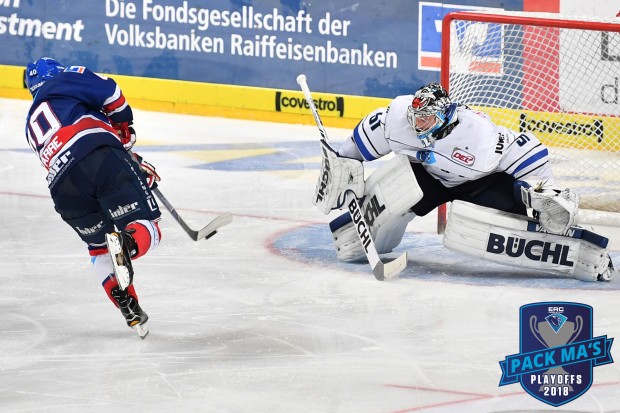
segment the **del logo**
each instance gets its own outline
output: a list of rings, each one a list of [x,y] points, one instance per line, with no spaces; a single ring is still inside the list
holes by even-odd
[[[614,339],[603,336],[593,337],[593,308],[585,304],[566,302],[542,302],[524,305],[520,309],[520,353],[508,356],[500,364],[502,375],[499,385],[502,386],[519,382],[524,390],[537,399],[552,406],[558,407],[574,400],[583,395],[591,387],[593,380],[593,368],[613,362],[610,350]]]
[[[469,166],[473,164],[475,160],[475,157],[467,152],[461,149],[457,148],[455,148],[452,153],[452,159],[453,159],[459,163]]]
[[[308,110],[309,106],[304,97],[298,94],[288,95],[280,91],[276,91],[275,96],[275,110],[279,112],[285,111],[287,108]],[[326,99],[322,98],[314,99],[314,103],[318,111],[336,112],[340,118],[344,116],[344,98],[341,96],[336,96],[331,99]]]

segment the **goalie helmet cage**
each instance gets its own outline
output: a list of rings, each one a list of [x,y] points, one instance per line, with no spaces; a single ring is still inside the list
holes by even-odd
[[[580,208],[620,213],[620,19],[588,18],[549,13],[505,12],[453,12],[444,17],[442,31],[441,83],[449,92],[453,100],[484,111],[497,123],[519,132],[532,132],[549,148],[551,162],[558,185],[574,189],[580,196]],[[446,204],[439,208],[438,231],[442,233],[446,222]],[[502,151],[502,143],[498,141],[497,150]]]

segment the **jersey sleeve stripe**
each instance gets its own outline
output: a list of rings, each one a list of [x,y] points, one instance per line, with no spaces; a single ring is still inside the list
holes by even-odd
[[[120,112],[127,107],[126,99],[117,84],[115,90],[112,96],[105,100],[103,104],[103,110],[107,116],[111,116],[112,114]]]
[[[105,113],[109,116],[113,114],[121,111],[127,107],[127,104],[125,99],[123,95],[121,94],[121,95],[118,99],[103,107]]]
[[[359,126],[355,128],[353,132],[353,136],[356,144],[362,155],[366,161],[369,161],[377,159],[377,157],[373,156],[368,149],[364,143],[362,138],[359,133],[359,129],[362,125],[357,125]]]
[[[533,155],[528,158],[514,169],[512,173],[514,175],[521,170],[534,163],[544,158],[548,157],[548,151],[546,148],[542,150]]]
[[[544,163],[540,164],[535,167],[531,169],[523,170],[521,170],[519,174],[514,174],[515,179],[520,180],[525,178],[529,176],[538,176],[540,171],[543,171],[543,175],[546,169],[548,169],[548,163],[546,160]]]
[[[118,85],[116,85],[115,88],[114,93],[104,101],[103,106],[105,107],[110,105],[122,97],[122,93]]]
[[[530,154],[538,148],[542,146],[543,145],[539,143],[539,144],[531,148],[514,160],[507,166],[505,170],[510,173],[510,171],[514,170],[516,164],[517,166],[521,160],[525,158],[529,157]]]

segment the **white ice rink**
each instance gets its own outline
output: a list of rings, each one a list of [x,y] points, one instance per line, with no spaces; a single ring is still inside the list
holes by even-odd
[[[399,252],[410,250],[409,265],[401,277],[389,282],[376,282],[368,266],[337,263],[326,223],[337,215],[324,216],[310,203],[317,174],[319,150],[316,127],[197,117],[135,111],[138,140],[135,150],[155,165],[162,178],[160,189],[193,227],[199,228],[219,213],[229,211],[235,221],[209,240],[192,242],[164,209],[162,223],[163,241],[157,250],[135,262],[135,284],[142,306],[149,315],[150,335],[143,341],[128,327],[93,276],[85,246],[55,212],[46,187],[45,172],[24,139],[24,120],[29,102],[0,98],[0,412],[421,412],[620,412],[620,342],[611,347],[616,363],[594,368],[594,382],[587,394],[560,408],[548,406],[530,396],[517,384],[499,387],[501,370],[498,362],[519,351],[519,308],[525,304],[544,301],[579,302],[594,307],[594,335],[620,338],[620,279],[608,284],[588,283],[489,264],[446,251],[434,231],[434,217],[413,220]],[[612,256],[619,265],[618,231],[607,231],[614,244]],[[333,140],[344,139],[349,131],[328,129]]]

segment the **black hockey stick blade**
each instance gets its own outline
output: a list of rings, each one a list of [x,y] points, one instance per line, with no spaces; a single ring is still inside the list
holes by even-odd
[[[390,279],[394,278],[400,274],[406,267],[408,262],[408,258],[407,251],[395,259],[389,262],[385,263],[378,261],[374,267],[372,268],[375,278],[380,281],[384,281],[386,279]]]

